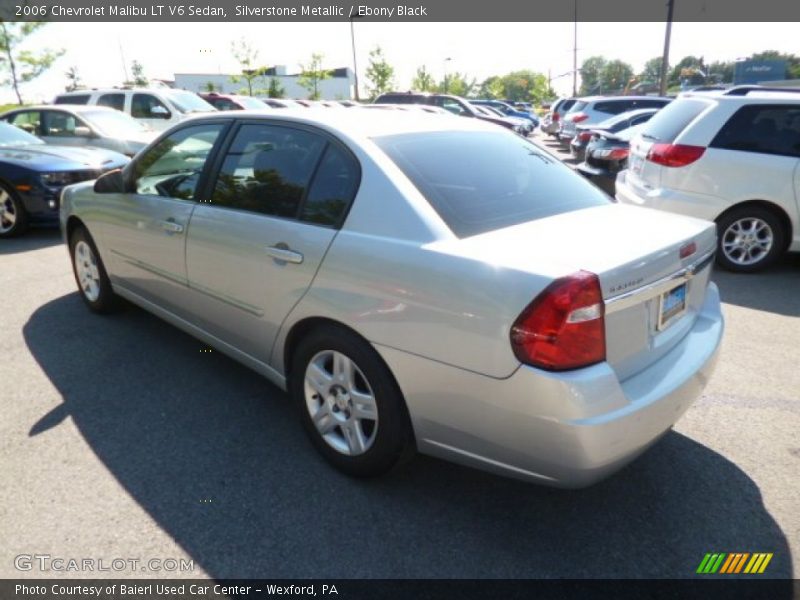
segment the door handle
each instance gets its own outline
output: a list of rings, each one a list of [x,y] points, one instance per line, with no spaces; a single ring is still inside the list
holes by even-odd
[[[299,264],[303,262],[303,254],[292,250],[284,243],[280,243],[275,245],[266,247],[266,250],[268,255],[277,260],[295,264]]]
[[[171,219],[160,221],[161,228],[171,233],[183,233],[185,227]]]

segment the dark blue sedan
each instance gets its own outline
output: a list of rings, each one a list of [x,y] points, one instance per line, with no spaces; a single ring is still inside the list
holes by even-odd
[[[0,122],[0,238],[15,236],[24,232],[31,224],[57,224],[61,189],[66,185],[96,178],[107,171],[122,167],[130,161],[126,156],[111,151],[91,148],[48,145],[38,138],[12,125]]]

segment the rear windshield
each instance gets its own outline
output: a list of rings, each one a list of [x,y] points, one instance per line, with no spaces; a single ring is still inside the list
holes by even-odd
[[[567,111],[569,113],[578,112],[584,109],[589,103],[585,101],[575,101]]]
[[[642,135],[649,140],[667,143],[672,143],[683,130],[702,112],[709,107],[709,103],[703,100],[686,98],[674,101],[667,105],[653,116],[642,129]]]
[[[563,113],[567,111],[575,104],[576,100],[574,99],[564,99],[558,106],[558,112]]]
[[[56,97],[54,103],[57,104],[65,104],[84,105],[88,103],[90,95],[80,95],[60,96]]]
[[[374,140],[420,191],[455,235],[462,238],[570,211],[606,204],[612,200],[553,156],[523,138],[500,130],[496,132],[454,132],[446,131],[402,134],[380,137]]]

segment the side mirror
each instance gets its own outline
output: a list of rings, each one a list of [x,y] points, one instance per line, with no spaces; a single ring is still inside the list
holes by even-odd
[[[150,112],[153,117],[158,118],[169,118],[169,111],[165,107],[158,105],[151,107]]]
[[[80,137],[94,137],[92,132],[90,128],[86,126],[76,126],[73,132],[75,136]]]
[[[125,184],[121,169],[115,169],[102,175],[95,181],[93,189],[95,193],[103,194],[114,193],[125,193]]]

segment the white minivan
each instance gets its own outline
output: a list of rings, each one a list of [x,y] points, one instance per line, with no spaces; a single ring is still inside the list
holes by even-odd
[[[129,89],[111,88],[74,91],[60,94],[54,99],[54,104],[73,104],[105,106],[125,112],[134,118],[156,130],[164,130],[181,121],[191,114],[217,111],[214,107],[194,93],[188,91],[168,88],[144,89]]]
[[[619,202],[669,211],[716,222],[718,235],[717,262],[726,269],[750,273],[765,268],[786,251],[800,251],[800,89],[766,89],[758,86],[742,86],[723,92],[686,93],[657,113],[631,141],[628,168],[617,176],[616,197]]]

